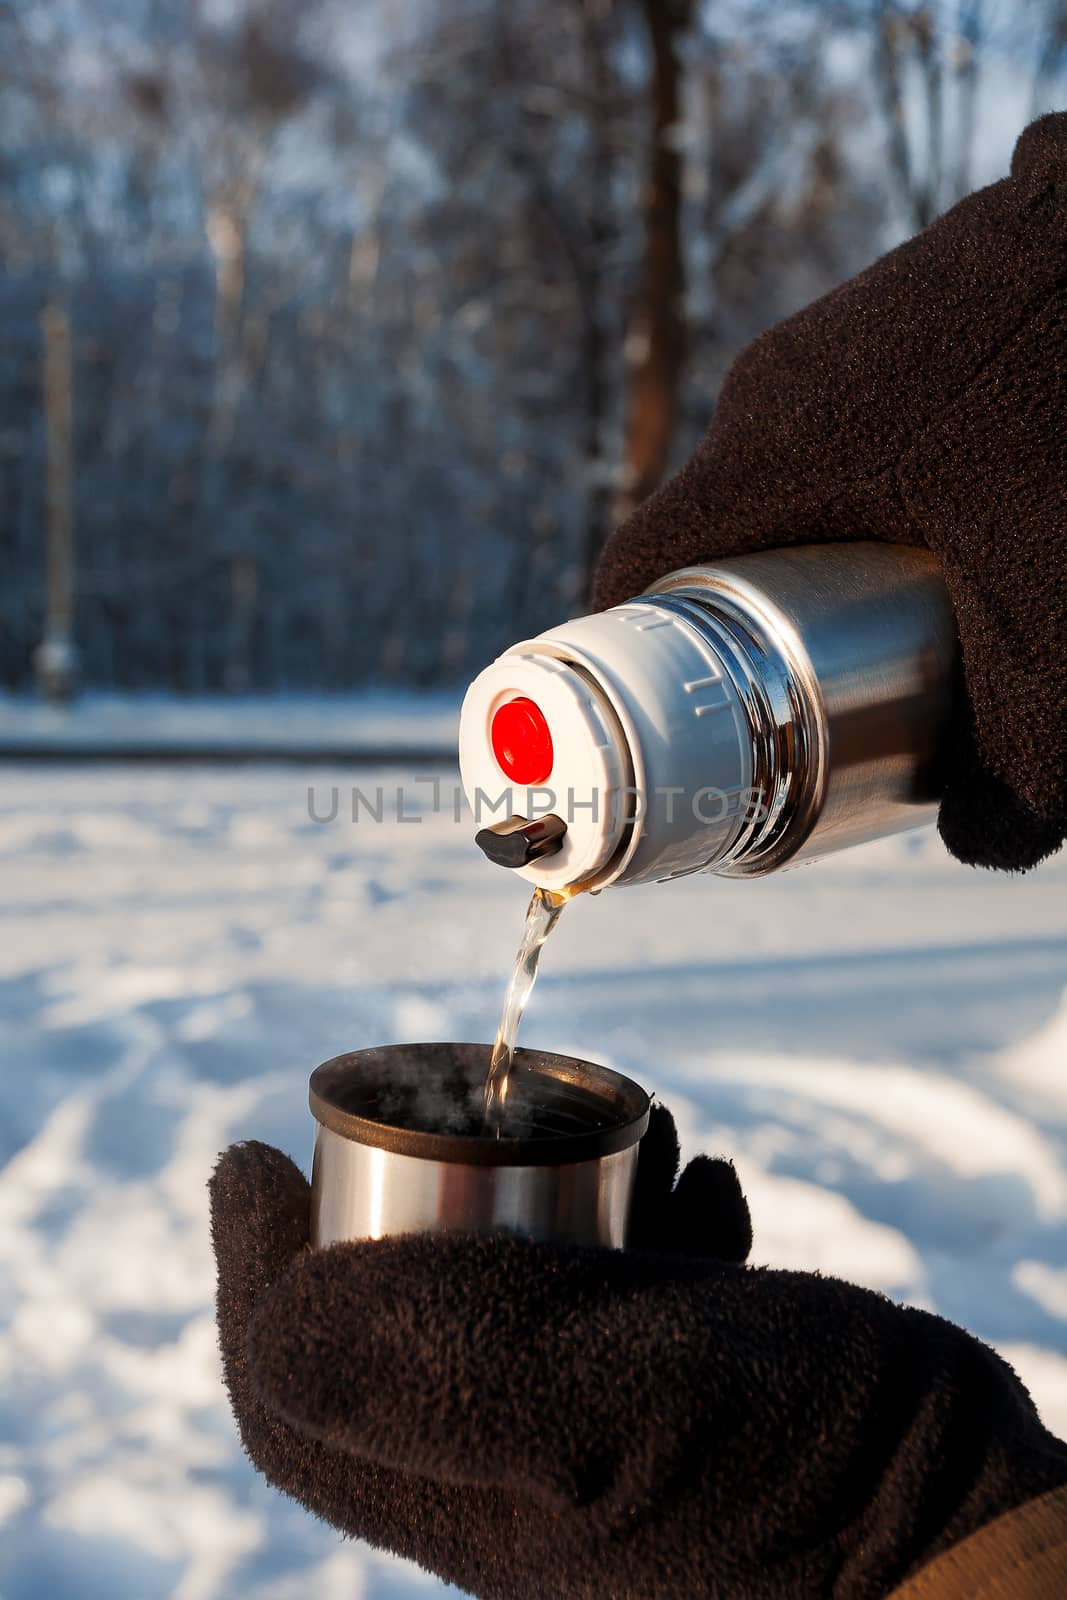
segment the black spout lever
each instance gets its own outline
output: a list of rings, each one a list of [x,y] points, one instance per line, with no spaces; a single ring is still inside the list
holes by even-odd
[[[549,814],[535,819],[513,816],[505,821],[480,829],[475,836],[475,842],[489,859],[497,864],[511,868],[523,867],[538,859],[556,853],[561,849],[567,825],[558,815]]]

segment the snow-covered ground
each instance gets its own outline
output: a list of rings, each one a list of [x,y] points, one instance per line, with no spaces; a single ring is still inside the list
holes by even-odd
[[[4,767],[0,784],[0,1162],[0,1592],[6,1600],[381,1600],[433,1589],[431,1581],[339,1539],[263,1485],[243,1460],[218,1378],[204,1184],[217,1152],[236,1136],[271,1139],[307,1163],[312,1138],[304,1094],[309,1067],[340,1050],[388,1040],[489,1037],[523,914],[523,886],[484,863],[448,806],[432,815],[429,784],[407,785],[406,821],[345,821],[354,774],[276,768]],[[549,947],[524,1036],[530,1043],[608,1060],[635,1074],[676,1110],[686,1147],[734,1154],[754,1207],[758,1260],[833,1271],[937,1308],[996,1344],[1021,1370],[1052,1427],[1067,1429],[1067,860],[1015,881],[964,870],[926,832],[759,883],[702,880],[622,892],[571,907]],[[341,816],[329,824],[309,817],[308,783],[323,814],[338,784]],[[361,788],[404,780],[395,772],[357,776]]]

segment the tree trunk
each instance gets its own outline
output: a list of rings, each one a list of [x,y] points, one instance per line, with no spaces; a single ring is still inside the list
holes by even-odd
[[[651,494],[666,472],[677,409],[686,340],[683,302],[685,282],[681,235],[683,161],[676,137],[680,113],[682,68],[676,51],[679,36],[689,21],[689,0],[641,0],[653,54],[650,87],[652,122],[651,160],[643,201],[645,244],[641,285],[627,341],[628,373],[622,479],[614,513],[620,520]]]
[[[586,85],[591,91],[589,127],[591,158],[586,245],[581,254],[582,270],[576,274],[582,317],[581,345],[584,405],[583,451],[586,497],[579,593],[566,593],[561,597],[567,609],[577,600],[584,609],[590,602],[593,576],[603,543],[610,529],[612,490],[608,442],[605,435],[608,420],[610,343],[605,324],[607,310],[603,278],[614,230],[612,199],[615,166],[609,105],[614,85],[609,66],[608,44],[601,24],[603,8],[587,2],[583,14],[582,44]]]
[[[65,310],[57,304],[48,304],[41,314],[43,345],[43,384],[46,450],[45,471],[45,528],[47,552],[47,600],[44,636],[34,656],[37,679],[45,697],[55,703],[65,703],[73,692],[76,664],[73,636],[74,558],[73,535],[71,417],[71,362],[69,321]]]

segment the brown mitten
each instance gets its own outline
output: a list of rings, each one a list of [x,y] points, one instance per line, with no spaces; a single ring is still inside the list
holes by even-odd
[[[1023,1387],[994,1353],[943,1320],[830,1278],[742,1267],[750,1240],[747,1209],[731,1166],[699,1156],[673,1185],[678,1149],[670,1116],[660,1108],[642,1145],[635,1248],[622,1251],[536,1244],[512,1237],[422,1235],[308,1248],[308,1184],[284,1154],[259,1144],[238,1145],[223,1155],[211,1186],[220,1340],[231,1401],[249,1457],[271,1482],[343,1531],[406,1556],[484,1600],[639,1600],[665,1595],[737,1600],[880,1600],[908,1571],[1004,1511],[1067,1480],[1067,1448],[1044,1430]]]

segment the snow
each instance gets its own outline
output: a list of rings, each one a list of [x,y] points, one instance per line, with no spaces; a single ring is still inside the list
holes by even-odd
[[[264,1485],[243,1459],[218,1377],[204,1183],[218,1151],[237,1136],[270,1139],[307,1164],[311,1141],[305,1081],[313,1064],[343,1049],[401,1039],[489,1037],[522,920],[524,887],[484,863],[450,808],[455,774],[442,768],[440,812],[427,781],[399,768],[359,774],[359,787],[404,785],[408,820],[351,821],[351,772],[294,766],[57,765],[5,765],[0,793],[0,1042],[0,1591],[6,1600],[398,1598],[435,1590],[432,1580],[341,1539]],[[700,880],[620,892],[570,907],[550,945],[523,1036],[531,1043],[609,1061],[637,1077],[675,1109],[687,1155],[702,1149],[734,1155],[754,1209],[758,1260],[840,1274],[943,1312],[997,1345],[1029,1383],[1050,1426],[1067,1432],[1067,859],[1014,880],[969,871],[948,859],[933,832],[896,839],[759,883]],[[322,815],[334,785],[341,799],[335,822],[311,820],[308,786]]]

